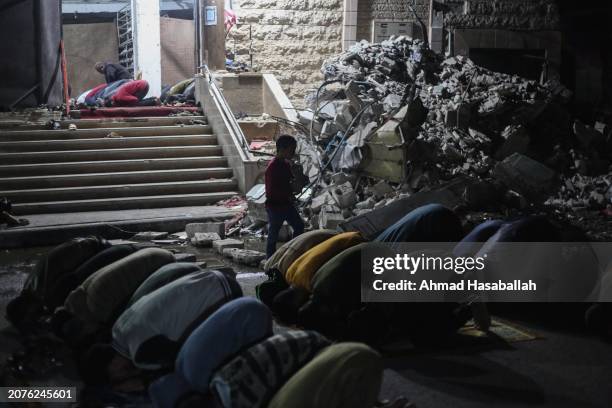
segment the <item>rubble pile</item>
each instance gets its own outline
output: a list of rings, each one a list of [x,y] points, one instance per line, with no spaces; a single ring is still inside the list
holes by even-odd
[[[547,204],[557,207],[569,210],[581,210],[593,208],[601,208],[606,207],[606,204],[612,202],[612,175],[609,174],[592,177],[577,174],[563,179],[560,189],[556,193],[556,194],[548,199]]]
[[[345,52],[328,59],[321,67],[326,81],[307,98],[311,110],[300,113],[298,152],[304,173],[309,181],[299,199],[312,228],[334,228],[352,217],[361,215],[402,199],[440,188],[458,178],[468,181],[466,191],[458,195],[473,211],[495,210],[506,214],[514,210],[550,211],[571,218],[575,209],[589,209],[594,217],[608,217],[612,210],[611,176],[612,140],[609,126],[598,122],[592,127],[573,119],[565,107],[572,94],[557,81],[536,81],[488,70],[461,56],[443,58],[429,50],[422,41],[399,36],[375,45],[362,40]],[[261,205],[264,191],[259,187],[256,195]]]

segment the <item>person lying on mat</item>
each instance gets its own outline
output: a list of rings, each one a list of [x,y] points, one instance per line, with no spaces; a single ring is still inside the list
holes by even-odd
[[[145,98],[149,90],[149,85],[147,81],[143,80],[133,80],[125,83],[118,88],[110,95],[106,98],[105,103],[106,106],[126,107],[143,106],[154,106],[159,105],[159,99],[155,97]]]

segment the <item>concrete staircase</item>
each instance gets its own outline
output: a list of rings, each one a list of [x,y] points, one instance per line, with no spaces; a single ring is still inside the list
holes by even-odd
[[[79,128],[75,130],[62,129],[52,130],[31,127],[26,130],[0,130],[0,197],[8,197],[13,203],[13,214],[20,216],[39,214],[127,210],[208,205],[237,194],[238,187],[215,136],[204,117],[144,118],[121,120],[81,120],[65,123],[64,128],[73,123]]]

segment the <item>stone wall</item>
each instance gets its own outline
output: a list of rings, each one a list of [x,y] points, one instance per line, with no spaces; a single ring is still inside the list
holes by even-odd
[[[235,50],[237,59],[249,63],[249,49],[250,45],[249,30],[252,34],[252,43],[253,65],[259,67],[261,71],[274,73],[295,106],[302,108],[304,95],[311,89],[316,88],[323,79],[320,69],[323,61],[329,56],[341,52],[342,48],[343,0],[238,0],[235,4],[239,25],[231,30],[226,43],[228,49]]]
[[[77,98],[81,93],[98,85],[105,82],[104,76],[94,70],[94,66],[97,62],[104,61],[116,62],[118,58],[118,43],[117,28],[115,23],[97,23],[93,24],[66,24],[62,27],[67,64],[68,78],[71,89],[71,96]]]
[[[372,36],[372,24],[373,20],[401,21],[416,22],[414,14],[410,9],[407,4],[413,0],[359,0],[358,7],[357,40],[365,39],[371,42]],[[415,10],[422,21],[427,25],[429,18],[429,0],[416,0]]]
[[[195,30],[194,21],[190,20],[178,19],[166,17],[160,18],[161,62],[162,85],[172,85],[185,79],[193,77],[195,73],[195,39],[194,34]]]
[[[488,0],[449,0],[444,3],[445,12],[444,17],[445,28],[477,28],[482,29],[489,28],[523,30],[558,30],[560,25],[560,16],[557,4],[554,0],[498,0],[494,1]]]

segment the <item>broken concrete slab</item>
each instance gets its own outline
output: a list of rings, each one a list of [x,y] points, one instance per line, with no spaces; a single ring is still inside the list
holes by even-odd
[[[160,240],[165,238],[168,236],[168,232],[167,232],[145,231],[147,232],[140,232],[133,236],[132,239],[136,241],[143,241]]]
[[[170,237],[175,238],[181,240],[187,240],[188,238],[187,233],[185,232],[178,232],[180,233],[175,233],[170,235]]]
[[[367,192],[372,194],[376,197],[381,198],[386,196],[386,195],[394,193],[395,191],[391,185],[387,182],[383,180],[381,180],[372,186],[367,188]]]
[[[496,160],[502,160],[514,153],[524,154],[527,152],[531,139],[524,126],[520,125],[512,126],[512,125],[505,128],[501,135],[505,140],[501,147],[500,147],[496,153]]]
[[[383,106],[386,111],[391,111],[399,108],[400,106],[401,101],[402,97],[400,95],[396,94],[388,94],[383,101]]]
[[[341,209],[352,207],[357,201],[355,192],[350,182],[348,181],[342,184],[334,186],[331,192],[335,202]]]
[[[519,192],[529,198],[540,201],[545,200],[554,189],[557,181],[557,175],[553,170],[542,164],[524,155],[515,153],[510,156],[495,166],[493,170],[493,176],[510,188]]]
[[[197,247],[207,248],[208,247],[212,247],[212,243],[221,239],[218,233],[214,232],[196,232],[191,240],[191,244]]]
[[[347,143],[353,146],[359,147],[363,146],[367,139],[374,131],[378,126],[377,122],[371,121],[373,122],[369,122],[364,126],[359,126],[352,135],[348,138]]]
[[[335,117],[337,112],[336,111],[336,105],[333,103],[325,101],[318,109],[319,116],[323,119],[328,120],[333,120]]]
[[[397,200],[388,205],[383,206],[354,217],[340,224],[340,228],[344,231],[359,231],[367,240],[372,240],[388,227],[412,210],[420,206],[432,203],[438,203],[452,209],[464,204],[463,196],[466,186],[473,182],[469,179],[463,178],[457,178],[457,179],[438,188],[439,189],[428,191],[420,191],[402,199]]]
[[[257,266],[261,261],[265,259],[266,254],[262,252],[252,250],[240,249],[234,249],[231,255],[234,262],[250,266]]]
[[[394,182],[400,182],[405,178],[407,158],[406,157],[406,142],[403,131],[399,130],[401,122],[405,119],[408,111],[408,105],[401,109],[396,115],[380,127],[364,145],[364,158],[360,167],[364,174],[374,177],[385,179]]]
[[[322,128],[321,132],[321,136],[326,138],[330,138],[334,136],[338,133],[339,129],[339,128],[333,120],[326,120],[323,125]]]
[[[342,103],[338,103],[336,108],[337,112],[334,122],[335,121],[336,125],[340,127],[341,129],[346,130],[352,121],[354,116],[351,110],[350,103],[346,101]]]
[[[340,185],[349,182],[352,186],[355,181],[356,177],[354,174],[349,174],[342,172],[339,172],[332,174],[331,179],[332,184],[335,185]]]
[[[241,249],[244,248],[244,242],[241,240],[234,239],[228,238],[230,239],[224,239],[216,241],[213,242],[213,249],[215,249],[219,254],[223,254],[223,250],[229,248],[237,248]]]
[[[233,258],[233,252],[241,250],[238,248],[224,248],[222,251],[221,255],[226,258]]]
[[[191,223],[186,225],[185,230],[188,238],[191,239],[194,237],[195,233],[217,233],[222,240],[225,236],[225,223],[221,222],[210,222],[208,223]]]
[[[324,206],[321,211],[319,218],[319,228],[324,229],[329,229],[334,230],[338,229],[340,225],[345,219],[341,212],[338,211],[338,209],[332,206]]]
[[[363,201],[356,203],[355,208],[358,210],[368,210],[374,208],[375,205],[377,201],[374,197],[371,197]]]
[[[195,254],[189,253],[176,253],[175,255],[174,253],[175,261],[178,262],[183,262],[192,263],[196,262],[197,259]]]
[[[321,133],[323,124],[322,120],[315,119],[313,111],[298,111],[299,122],[302,124],[308,129],[312,128],[314,132]]]
[[[267,212],[265,208],[266,197],[265,190],[265,184],[257,184],[248,191],[246,196],[247,200],[248,211],[249,217],[253,222],[267,222]]]
[[[310,206],[311,210],[315,213],[319,213],[322,207],[326,205],[334,203],[334,199],[328,189],[324,189],[323,191],[313,198]]]

